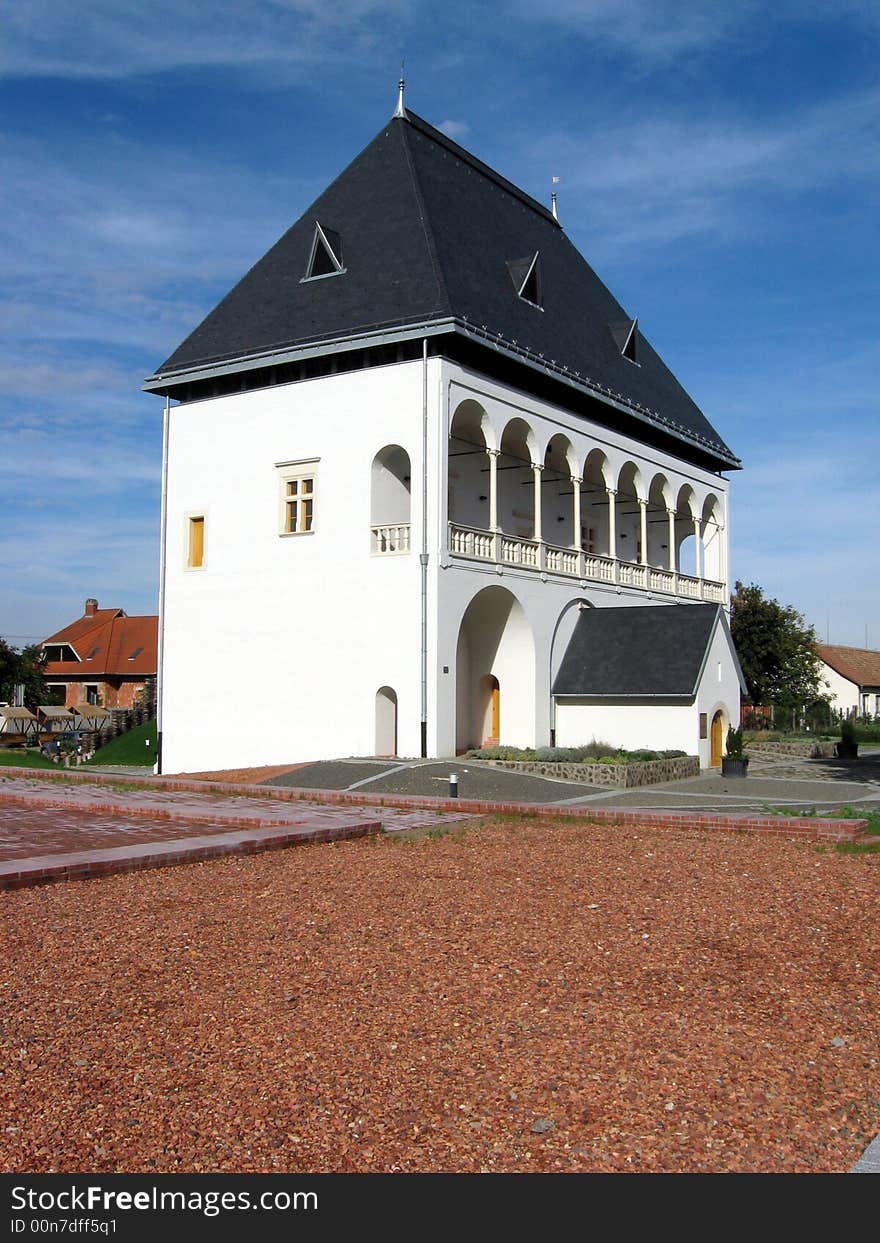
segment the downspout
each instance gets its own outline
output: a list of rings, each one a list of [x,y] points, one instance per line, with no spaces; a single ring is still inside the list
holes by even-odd
[[[421,647],[420,651],[421,669],[421,758],[427,758],[427,581],[428,559],[428,472],[427,455],[428,433],[428,385],[427,338],[423,338],[422,370],[422,548],[420,556],[421,576]]]
[[[156,772],[162,774],[163,712],[164,651],[165,595],[166,563],[167,507],[168,457],[170,426],[170,396],[166,394],[163,418],[163,445],[160,513],[160,546],[157,675],[157,753]]]

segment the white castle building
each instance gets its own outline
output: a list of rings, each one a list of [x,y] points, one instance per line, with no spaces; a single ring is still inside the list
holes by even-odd
[[[738,722],[741,677],[728,630],[728,472],[740,464],[546,208],[401,105],[388,124],[145,384],[165,399],[160,640],[161,765],[168,772],[292,762],[347,755],[449,756],[490,741],[522,746],[573,745],[599,737],[618,745],[678,748],[717,764],[727,726]]]

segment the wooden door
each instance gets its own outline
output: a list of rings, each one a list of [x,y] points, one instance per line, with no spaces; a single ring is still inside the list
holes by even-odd
[[[723,728],[722,713],[718,710],[715,714],[712,720],[711,731],[711,756],[710,763],[711,767],[720,767],[722,758],[722,738]]]

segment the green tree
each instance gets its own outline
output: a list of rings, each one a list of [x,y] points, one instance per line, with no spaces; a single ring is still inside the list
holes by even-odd
[[[45,657],[39,646],[33,645],[26,647],[20,651],[0,639],[0,700],[12,702],[16,685],[24,685],[24,705],[33,710],[38,704],[47,702],[47,689],[43,672]]]
[[[745,586],[737,580],[731,602],[731,631],[752,703],[766,705],[787,705],[812,703],[821,697],[821,663],[815,649],[816,637],[814,629],[795,608],[765,598],[762,588],[753,584]]]

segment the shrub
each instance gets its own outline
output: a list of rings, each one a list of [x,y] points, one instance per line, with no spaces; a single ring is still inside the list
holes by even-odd
[[[576,750],[571,748],[551,747],[540,747],[535,752],[535,760],[543,762],[570,762],[575,760]]]
[[[525,749],[512,746],[499,746],[495,747],[469,749],[463,758],[522,761],[530,761],[535,759],[535,751],[531,749]]]
[[[726,743],[726,752],[728,757],[732,759],[742,759],[745,757],[742,726],[735,728],[731,725],[728,729]]]

